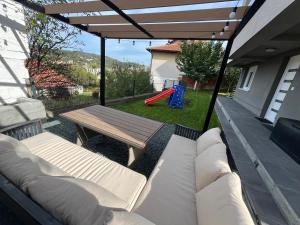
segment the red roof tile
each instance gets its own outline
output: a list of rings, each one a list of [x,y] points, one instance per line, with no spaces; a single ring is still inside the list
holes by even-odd
[[[182,41],[174,41],[170,42],[165,45],[159,46],[154,46],[146,49],[150,52],[154,51],[159,52],[169,52],[176,53],[181,52],[181,46],[180,48],[181,42]]]

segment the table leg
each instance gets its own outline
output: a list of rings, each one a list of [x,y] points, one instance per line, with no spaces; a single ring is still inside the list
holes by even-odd
[[[129,146],[128,147],[128,152],[129,150],[128,159],[128,167],[132,166],[135,161],[144,153],[144,149],[140,149]]]

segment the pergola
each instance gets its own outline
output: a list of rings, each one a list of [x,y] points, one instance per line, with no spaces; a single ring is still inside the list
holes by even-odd
[[[191,40],[213,40],[228,41],[222,62],[207,114],[204,126],[202,131],[207,131],[224,74],[232,45],[234,39],[266,0],[255,0],[249,8],[250,0],[140,0],[133,1],[119,0],[101,0],[45,5],[43,6],[32,2],[29,0],[14,0],[25,6],[38,12],[43,13],[101,38],[101,68],[100,91],[100,104],[105,106],[105,39],[168,39]],[[194,10],[132,14],[126,13],[127,10],[137,9],[142,10],[152,8],[163,8],[175,6],[181,6],[194,5],[197,4],[205,4],[210,6],[210,8]],[[215,8],[213,4],[207,4],[205,3],[233,3],[236,7]],[[88,15],[85,13],[98,13],[108,11],[113,11],[116,13],[107,15]],[[75,14],[80,16],[66,16],[66,14],[70,15]],[[242,1],[244,4],[238,4]]]

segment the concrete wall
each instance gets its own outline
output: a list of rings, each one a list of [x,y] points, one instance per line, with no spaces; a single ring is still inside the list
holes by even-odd
[[[152,52],[151,73],[152,78],[154,83],[154,87],[156,91],[161,91],[163,87],[164,80],[177,80],[180,76],[181,72],[177,69],[177,65],[175,60],[177,54],[175,53],[156,52]]]
[[[24,63],[28,56],[29,49],[28,48],[28,43],[25,31],[25,27],[23,7],[19,4],[11,0],[1,0],[0,9],[0,104],[14,102],[16,98],[21,97],[27,96],[27,92],[26,81],[29,77],[28,72],[26,68]]]
[[[300,77],[300,73],[299,70],[295,77],[290,88],[278,113],[276,120],[280,117],[284,117],[293,119],[298,120],[300,120]]]
[[[243,75],[241,75],[237,86],[235,94],[233,99],[251,111],[257,116],[261,116],[265,108],[268,103],[270,93],[274,92],[274,86],[276,89],[277,85],[275,83],[277,82],[278,78],[282,76],[282,69],[285,65],[286,62],[285,57],[281,56],[281,57],[272,58],[265,62],[259,64],[250,89],[249,92],[239,88],[240,87]]]
[[[296,0],[266,0],[265,2],[253,17],[238,35],[235,39],[232,47],[230,55],[232,55],[238,50],[246,43],[255,35],[260,31],[277,16],[285,9]]]

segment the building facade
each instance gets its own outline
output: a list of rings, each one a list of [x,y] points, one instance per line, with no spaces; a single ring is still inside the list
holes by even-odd
[[[274,124],[281,117],[300,120],[300,104],[299,100],[300,94],[300,74],[299,70],[300,62],[300,19],[297,15],[297,11],[300,7],[300,2],[295,0],[267,0],[245,27],[238,35],[234,41],[230,56],[231,60],[229,65],[242,67],[243,68],[233,99],[254,113],[257,117],[265,119]]]
[[[8,0],[2,0],[0,4],[0,75],[0,104],[10,103],[14,102],[18,98],[27,96],[28,89],[27,89],[29,77],[28,71],[25,67],[25,60],[28,58],[29,54],[28,42],[25,30],[24,11],[22,6],[14,1]]]

